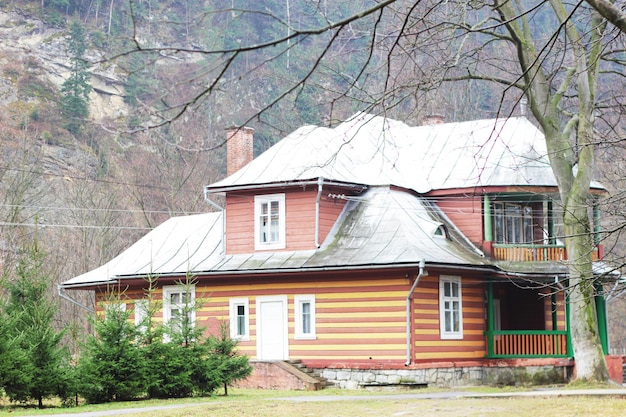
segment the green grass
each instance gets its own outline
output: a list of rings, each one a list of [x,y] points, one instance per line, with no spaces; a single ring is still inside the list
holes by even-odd
[[[228,397],[220,396],[175,400],[152,400],[91,405],[68,408],[58,407],[51,403],[45,410],[0,402],[0,416],[48,415],[133,408],[139,409],[123,416],[128,417],[202,417],[206,416],[217,417],[245,416],[254,417],[290,417],[296,414],[307,417],[399,416],[403,417],[436,415],[440,417],[473,416],[523,416],[548,415],[552,417],[569,416],[626,416],[626,402],[623,398],[605,397],[542,397],[540,392],[536,397],[506,398],[406,399],[392,394],[441,392],[446,390],[429,388],[411,391],[377,391],[328,389],[316,392],[265,390],[231,389]],[[334,396],[336,401],[299,402],[289,401],[288,397],[304,397]],[[465,390],[471,392],[497,393],[518,391],[518,389],[501,389],[480,387]],[[139,411],[145,406],[187,405],[181,408],[144,412]],[[604,386],[586,386],[580,389],[599,388],[616,388]],[[363,397],[355,401],[354,396]]]

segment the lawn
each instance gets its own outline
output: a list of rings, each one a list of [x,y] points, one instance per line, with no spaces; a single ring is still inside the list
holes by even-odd
[[[407,392],[377,392],[337,390],[325,390],[317,392],[271,391],[241,390],[233,389],[228,397],[220,396],[182,400],[127,402],[71,408],[50,408],[43,410],[13,406],[3,403],[0,407],[0,416],[51,415],[62,413],[75,413],[144,407],[177,405],[186,404],[181,408],[170,408],[158,411],[130,412],[124,417],[208,417],[291,417],[297,414],[303,417],[315,417],[396,416],[400,417],[421,416],[453,417],[464,416],[548,416],[553,417],[568,416],[626,416],[626,399],[614,397],[549,397],[495,398],[417,399],[406,398]],[[319,397],[331,397],[333,401],[293,401],[294,397],[306,397],[312,399]],[[420,394],[430,392],[435,394],[442,391],[430,390],[411,391]]]

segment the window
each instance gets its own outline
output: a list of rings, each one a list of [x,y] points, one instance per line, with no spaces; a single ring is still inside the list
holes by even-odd
[[[139,332],[145,333],[147,329],[147,323],[145,323],[148,313],[148,300],[144,299],[134,301],[134,318],[135,326],[137,326]]]
[[[249,303],[248,298],[234,298],[229,300],[230,320],[230,332],[231,338],[239,340],[246,341],[250,339],[249,326]]]
[[[531,206],[511,203],[494,203],[494,241],[497,243],[505,243],[509,244],[520,243],[533,243],[533,212]]]
[[[126,304],[120,301],[118,302],[110,302],[104,305],[105,318],[111,318],[121,316],[126,314]]]
[[[195,285],[178,285],[174,286],[163,286],[164,324],[169,324],[173,331],[180,331],[185,327],[194,325],[195,319]]]
[[[434,230],[433,234],[436,238],[437,237],[447,238],[448,234],[447,233],[446,227],[444,225],[440,225]]]
[[[280,249],[285,248],[285,194],[274,194],[270,195],[255,196],[255,249],[259,250],[272,249]]]
[[[295,313],[295,339],[316,339],[315,311],[315,295],[299,295],[294,297]]]
[[[443,339],[463,339],[462,309],[462,297],[461,278],[450,276],[440,276],[439,294],[440,312],[440,337]]]

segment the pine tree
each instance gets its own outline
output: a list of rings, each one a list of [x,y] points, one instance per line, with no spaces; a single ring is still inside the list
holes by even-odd
[[[210,349],[213,372],[215,378],[219,384],[223,385],[224,391],[224,395],[228,395],[228,386],[234,382],[248,377],[253,372],[247,356],[238,354],[236,349],[238,344],[237,340],[230,337],[229,332],[229,326],[223,322],[217,335],[211,335],[207,341]]]
[[[79,392],[89,403],[97,403],[135,399],[145,393],[147,385],[146,364],[137,343],[138,337],[136,326],[129,321],[129,312],[121,307],[121,303],[113,301],[108,307],[104,315],[96,318],[96,335],[91,336],[88,340],[79,363],[78,373],[79,383]]]
[[[68,48],[71,55],[70,61],[71,67],[70,77],[62,84],[61,93],[62,93],[61,104],[61,109],[64,116],[67,120],[65,127],[67,130],[75,134],[80,133],[84,126],[89,115],[89,94],[92,90],[90,83],[90,75],[88,71],[89,66],[84,57],[87,48],[85,30],[79,22],[75,21],[69,25],[70,33]]]
[[[17,348],[13,370],[9,370],[8,380],[4,381],[4,391],[13,400],[18,401],[37,400],[39,408],[43,408],[43,399],[55,396],[65,399],[71,395],[71,371],[69,363],[69,353],[61,344],[64,331],[57,331],[53,325],[54,316],[59,307],[48,298],[48,278],[43,272],[44,255],[35,245],[31,248],[27,248],[18,265],[15,279],[8,284],[9,298],[4,311],[10,327],[6,332],[6,337],[3,343],[5,349]],[[10,376],[12,371],[18,371],[19,375]]]
[[[21,337],[15,337],[13,329],[15,324],[15,320],[4,313],[4,308],[0,318],[0,390],[7,392],[12,400],[16,400],[27,397],[27,390],[31,383],[32,373],[31,364],[28,360],[27,354],[20,347]],[[9,387],[9,391],[5,390]]]

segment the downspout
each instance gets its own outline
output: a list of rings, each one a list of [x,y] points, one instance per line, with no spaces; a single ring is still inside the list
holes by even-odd
[[[407,340],[406,353],[407,359],[404,366],[410,365],[412,357],[411,355],[412,335],[411,328],[412,330],[411,321],[411,303],[413,294],[421,278],[424,274],[425,261],[426,260],[422,259],[419,264],[419,271],[417,276],[407,296],[406,301],[406,336]]]
[[[216,208],[221,211],[222,215],[222,229],[221,250],[221,254],[225,253],[225,247],[226,229],[225,208],[221,206],[214,202],[208,197],[209,193],[207,188],[204,188],[204,200],[212,206]]]
[[[63,291],[62,287],[59,283],[57,286],[58,295],[62,298],[82,308],[91,313],[95,313],[95,310],[85,305],[63,293]]]
[[[316,248],[320,248],[319,238],[320,216],[320,201],[323,187],[324,179],[323,177],[319,177],[317,182],[318,186],[318,191],[316,199],[315,214],[315,244]]]

